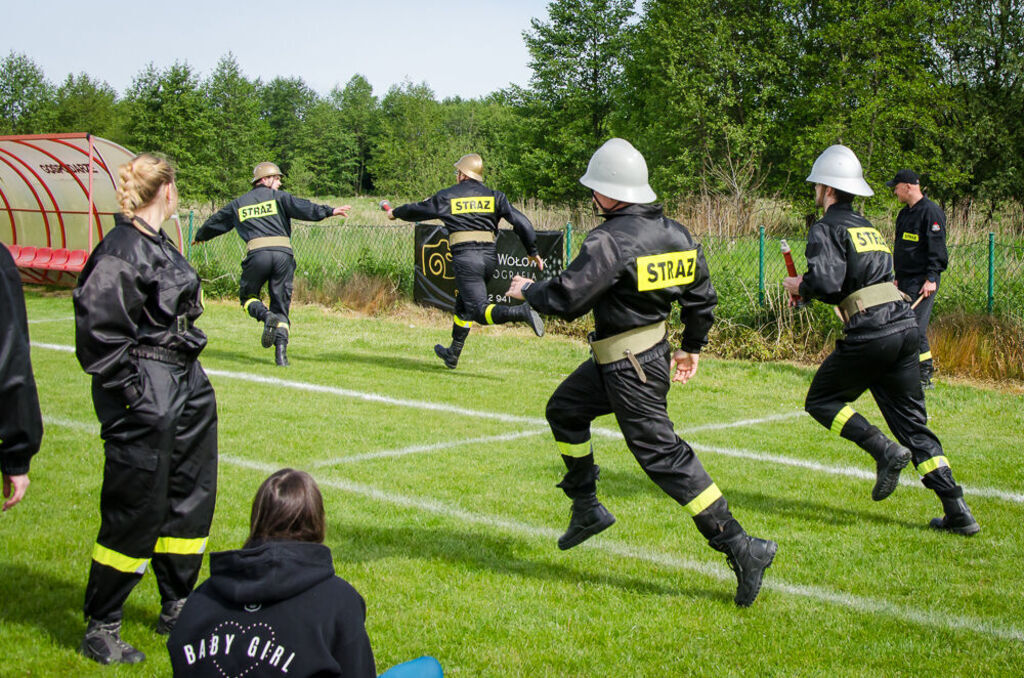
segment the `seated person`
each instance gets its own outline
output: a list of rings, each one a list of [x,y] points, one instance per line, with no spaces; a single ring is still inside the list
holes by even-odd
[[[335,575],[330,549],[322,544],[325,536],[325,515],[321,493],[309,473],[283,468],[266,479],[257,491],[252,507],[249,538],[240,550],[214,553],[210,556],[210,577],[190,595],[167,642],[174,675],[218,678],[245,674],[246,678],[265,676],[337,676],[376,677],[375,661],[365,627],[366,606],[362,597],[349,583]],[[388,678],[440,678],[443,674],[439,663],[429,656],[395,666],[384,675]]]

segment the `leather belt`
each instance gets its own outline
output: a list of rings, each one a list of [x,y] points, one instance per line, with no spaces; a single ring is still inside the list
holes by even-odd
[[[597,364],[604,365],[613,363],[628,359],[643,384],[647,382],[647,377],[635,356],[654,347],[667,337],[667,325],[663,320],[653,324],[632,329],[603,339],[590,342],[592,352],[594,360]]]
[[[186,354],[159,346],[143,345],[138,345],[129,349],[129,354],[139,358],[149,359],[172,364],[184,367],[190,363],[191,359]]]
[[[472,242],[478,242],[491,243],[495,242],[495,234],[489,231],[455,231],[449,233],[449,244],[454,245]]]
[[[246,243],[246,248],[248,252],[258,249],[273,247],[283,247],[291,250],[290,238],[286,236],[267,236],[254,238],[250,240]]]

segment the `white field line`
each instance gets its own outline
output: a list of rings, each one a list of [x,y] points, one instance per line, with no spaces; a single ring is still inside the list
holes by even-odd
[[[546,426],[546,419],[474,410],[440,403],[394,398],[382,395],[245,373],[206,369],[208,375],[216,376],[306,391],[324,393],[402,407],[427,410],[540,427]],[[703,445],[690,441],[695,448],[709,452],[759,462],[798,467],[827,474],[852,477],[862,479],[874,479],[874,474],[858,468],[829,466],[808,460],[745,450]],[[1024,493],[996,488],[963,486],[966,494],[994,498],[1024,505]],[[773,415],[760,419],[750,419],[721,424],[713,424],[686,429],[682,433],[734,426],[745,426],[801,416],[802,411],[783,414]],[[623,440],[620,430],[601,427],[592,427],[592,434]],[[65,352],[75,352],[71,346],[31,342],[34,347]],[[906,486],[925,489],[919,482],[903,476],[900,482]]]
[[[460,446],[471,445],[484,445],[496,442],[503,442],[550,433],[548,428],[544,428],[507,434],[484,437],[461,439],[426,445],[413,446],[397,449],[349,455],[317,462],[311,465],[315,468],[320,468],[375,459],[394,457],[445,450]]]
[[[59,427],[68,428],[77,431],[90,433],[98,436],[100,432],[100,425],[98,421],[90,423],[66,419],[62,417],[57,417],[45,415],[43,417],[44,425],[51,425]]]
[[[769,569],[762,589],[800,597],[862,613],[886,616],[942,630],[961,630],[1024,643],[1024,632],[1016,628],[970,617],[898,605],[884,600],[845,593],[822,587],[791,584],[778,580]],[[559,530],[473,512],[432,500],[390,493],[370,486],[339,479],[318,479],[320,485],[402,507],[437,514],[463,523],[483,526],[527,537],[555,541],[560,534]],[[580,546],[677,570],[688,570],[724,582],[735,583],[734,573],[721,566],[683,558],[602,538],[596,541],[590,541]],[[266,474],[279,470],[275,464],[221,455],[220,459],[226,463]]]

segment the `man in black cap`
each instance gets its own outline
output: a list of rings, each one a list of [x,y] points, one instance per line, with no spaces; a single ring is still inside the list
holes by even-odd
[[[946,222],[943,210],[921,192],[919,175],[910,169],[898,170],[892,180],[885,182],[900,202],[905,204],[897,216],[893,257],[897,288],[916,301],[914,310],[918,325],[920,349],[919,357],[922,388],[932,388],[931,378],[935,369],[927,336],[927,329],[941,275],[949,263],[946,242]]]

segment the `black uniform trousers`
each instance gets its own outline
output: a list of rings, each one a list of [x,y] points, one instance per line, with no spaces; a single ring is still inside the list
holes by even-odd
[[[283,318],[287,322],[293,290],[293,281],[297,263],[292,253],[278,249],[264,248],[251,251],[242,262],[242,272],[240,280],[239,295],[241,304],[245,306],[250,299],[259,299],[263,285],[267,284],[270,301],[269,311]],[[267,309],[260,303],[253,304],[253,308],[245,308],[261,323],[266,317]]]
[[[592,360],[585,361],[559,385],[547,403],[546,415],[556,442],[579,445],[590,441],[590,424],[598,416],[614,413],[628,447],[647,475],[665,492],[695,515],[693,501],[712,487],[713,481],[690,446],[677,435],[667,412],[667,396],[671,383],[670,347],[666,341],[636,356],[646,375],[647,382],[643,383],[630,363],[625,360],[606,365],[598,365]],[[716,491],[712,501],[721,495]]]
[[[938,290],[938,286],[936,292],[920,301],[914,311],[918,326],[919,356],[920,373],[922,377],[929,377],[933,374],[934,364],[931,355],[927,332],[931,314]],[[916,301],[921,289],[927,278],[923,276],[915,276],[898,279],[898,289],[908,295],[912,300]],[[941,282],[938,276],[936,282],[937,286]]]
[[[497,267],[497,259],[496,246],[492,243],[462,243],[453,247],[453,264],[457,291],[454,309],[455,316],[465,322],[477,322],[483,324],[502,324],[519,319],[514,306],[489,303],[487,288],[487,282],[493,275]]]
[[[214,510],[217,480],[217,416],[214,392],[198,361],[176,364],[145,358],[138,358],[141,394],[136,403],[127,404],[123,395],[103,388],[96,377],[93,381],[93,401],[100,422],[106,457],[100,507],[101,525],[94,550],[84,606],[85,617],[107,622],[121,619],[123,605],[151,559],[162,601],[172,601],[186,597],[193,589],[198,576]]]
[[[900,443],[911,450],[915,466],[942,454],[941,443],[927,425],[927,417],[918,364],[918,336],[916,330],[910,328],[881,338],[858,342],[839,340],[833,353],[827,357],[815,375],[807,395],[805,406],[807,412],[822,425],[845,438],[860,444],[873,433],[874,429],[862,415],[856,414],[848,404],[856,400],[866,389],[870,391],[889,427]]]

